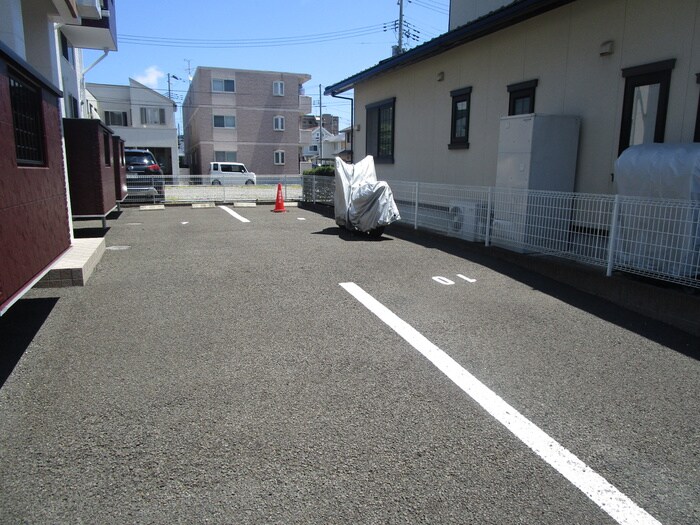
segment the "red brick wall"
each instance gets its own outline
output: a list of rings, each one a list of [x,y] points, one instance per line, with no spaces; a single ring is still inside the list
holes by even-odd
[[[0,53],[0,309],[6,304],[37,275],[70,246],[70,238],[62,151],[60,114],[57,95],[47,89],[42,89],[42,104],[46,157],[45,166],[39,167],[18,166],[16,160],[14,130],[9,93],[8,66],[13,64]]]

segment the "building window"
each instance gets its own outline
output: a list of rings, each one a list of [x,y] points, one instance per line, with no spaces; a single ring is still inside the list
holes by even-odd
[[[626,79],[623,106],[619,148],[619,153],[623,152],[626,148],[632,145],[664,141],[666,118],[668,107],[671,73],[676,63],[674,59],[641,66],[622,69],[622,76]]]
[[[285,120],[284,116],[275,116],[273,119],[273,129],[276,131],[284,131],[285,127]]]
[[[380,163],[394,163],[394,128],[395,98],[393,98],[366,106],[366,143],[367,154],[374,156],[375,162]]]
[[[535,92],[539,81],[535,79],[529,81],[508,85],[507,89],[509,93],[509,108],[508,115],[530,114],[535,112]]]
[[[451,91],[452,102],[451,135],[449,149],[465,149],[469,147],[469,127],[471,87],[468,87],[457,90]]]
[[[71,115],[72,118],[78,118],[80,117],[79,110],[79,105],[78,101],[74,96],[70,95],[68,98],[72,114]]]
[[[214,78],[212,81],[212,92],[228,92],[232,93],[235,92],[235,81],[231,79],[218,79]]]
[[[215,151],[215,162],[237,162],[237,151]]]
[[[214,121],[214,127],[221,128],[235,128],[235,116],[214,115],[213,119]]]
[[[9,70],[10,99],[13,121],[16,157],[19,165],[43,165],[45,161],[44,126],[42,116],[42,101],[40,89],[13,72]]]
[[[319,144],[312,144],[308,146],[308,148],[309,152],[314,153],[318,153],[319,148],[318,145]]]
[[[69,43],[65,35],[61,31],[60,36],[61,53],[65,60],[67,60],[70,64],[75,65],[75,55],[73,46]]]
[[[273,84],[273,95],[276,96],[284,96],[284,82],[282,81],[274,81]]]
[[[699,98],[697,112],[696,121],[694,137],[694,142],[700,142],[700,95]],[[700,74],[699,72],[696,76],[696,80],[699,85],[700,85]]]
[[[285,163],[285,152],[282,150],[278,150],[274,151],[274,164],[277,165],[284,165]]]
[[[104,162],[105,166],[111,166],[111,136],[108,132],[103,132],[104,156]]]
[[[108,126],[114,125],[115,126],[128,126],[127,112],[106,111],[104,112],[105,120],[105,124]]]
[[[165,108],[150,108],[141,107],[140,110],[141,125],[165,125]]]

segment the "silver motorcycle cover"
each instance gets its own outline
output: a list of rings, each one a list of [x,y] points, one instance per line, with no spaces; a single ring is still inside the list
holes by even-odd
[[[356,164],[347,163],[336,157],[335,172],[335,219],[337,224],[351,230],[357,230],[365,232],[388,225],[400,219],[399,212],[394,200],[392,191],[386,181],[377,181],[373,157],[367,156]]]

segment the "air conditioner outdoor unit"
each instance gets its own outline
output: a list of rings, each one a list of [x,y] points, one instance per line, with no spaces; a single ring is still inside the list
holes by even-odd
[[[448,235],[471,241],[477,241],[484,235],[485,225],[485,217],[486,213],[484,204],[477,201],[454,201],[450,203],[448,213]]]
[[[100,0],[78,0],[77,3],[78,12],[81,17],[89,19],[100,19],[102,15],[101,3]]]

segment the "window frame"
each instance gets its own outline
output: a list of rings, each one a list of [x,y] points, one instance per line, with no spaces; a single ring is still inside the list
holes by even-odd
[[[152,107],[144,106],[139,109],[141,125],[166,125],[165,109],[161,107]],[[150,117],[153,115],[157,109],[158,115],[158,122],[152,121]]]
[[[37,167],[46,166],[47,160],[46,136],[42,101],[43,97],[41,87],[36,84],[17,71],[8,66],[7,71],[10,107],[12,118],[13,131],[15,146],[15,159],[18,166]],[[34,151],[32,158],[23,156],[22,151]],[[25,126],[31,122],[32,126]]]
[[[536,89],[538,85],[538,79],[535,79],[527,81],[511,84],[506,87],[509,94],[509,101],[508,116],[527,114],[531,114],[535,112],[535,101]],[[525,99],[529,97],[530,101],[528,111],[524,112],[516,112],[516,105],[519,100]]]
[[[104,121],[107,126],[117,126],[128,127],[128,115],[126,111],[120,111],[104,110]],[[117,123],[114,118],[114,115],[119,115],[120,119],[123,123]]]
[[[275,80],[274,82],[273,80],[273,96],[284,97],[285,95],[285,88],[284,81],[279,80]]]
[[[696,121],[694,136],[694,142],[700,142],[700,95],[699,93]],[[696,82],[700,87],[700,73],[696,73]]]
[[[451,119],[450,142],[447,149],[469,149],[469,130],[471,107],[471,100],[472,86],[467,87],[451,91],[449,95],[453,98],[451,104],[452,110]],[[462,102],[466,102],[467,106],[466,111],[466,116],[465,137],[458,137],[456,133],[456,126],[458,118],[458,112],[457,105]]]
[[[220,163],[223,162],[237,162],[237,151],[223,150],[215,150],[214,153],[214,162]],[[216,158],[218,157],[225,157],[222,159]]]
[[[235,115],[213,115],[213,126],[214,128],[223,129],[236,129],[236,119]],[[216,123],[216,118],[220,118],[224,119],[224,125],[222,126],[217,126]],[[229,126],[226,125],[226,119],[232,119],[232,121],[233,125]]]
[[[273,130],[276,131],[285,131],[285,117],[282,115],[275,115],[273,118]]]
[[[285,165],[286,158],[286,154],[285,150],[275,150],[273,153],[273,164],[277,166]]]
[[[663,61],[622,69],[622,75],[625,79],[625,83],[620,131],[618,155],[630,146],[630,135],[632,128],[632,119],[634,108],[634,92],[637,87],[659,84],[659,97],[654,132],[653,143],[663,143],[665,138],[665,131],[669,102],[671,73],[675,66],[676,58]]]
[[[366,153],[373,156],[376,163],[394,164],[395,160],[395,135],[396,131],[395,120],[395,115],[396,97],[395,97],[369,104],[365,106],[366,112]],[[382,152],[382,132],[381,128],[383,112],[391,111],[390,120],[391,118],[390,129],[389,152]]]
[[[212,78],[211,81],[212,93],[236,93],[236,84],[235,79],[216,78]],[[215,82],[221,82],[223,85],[223,89],[215,89]],[[230,82],[232,86],[232,89],[226,89],[226,82]]]

